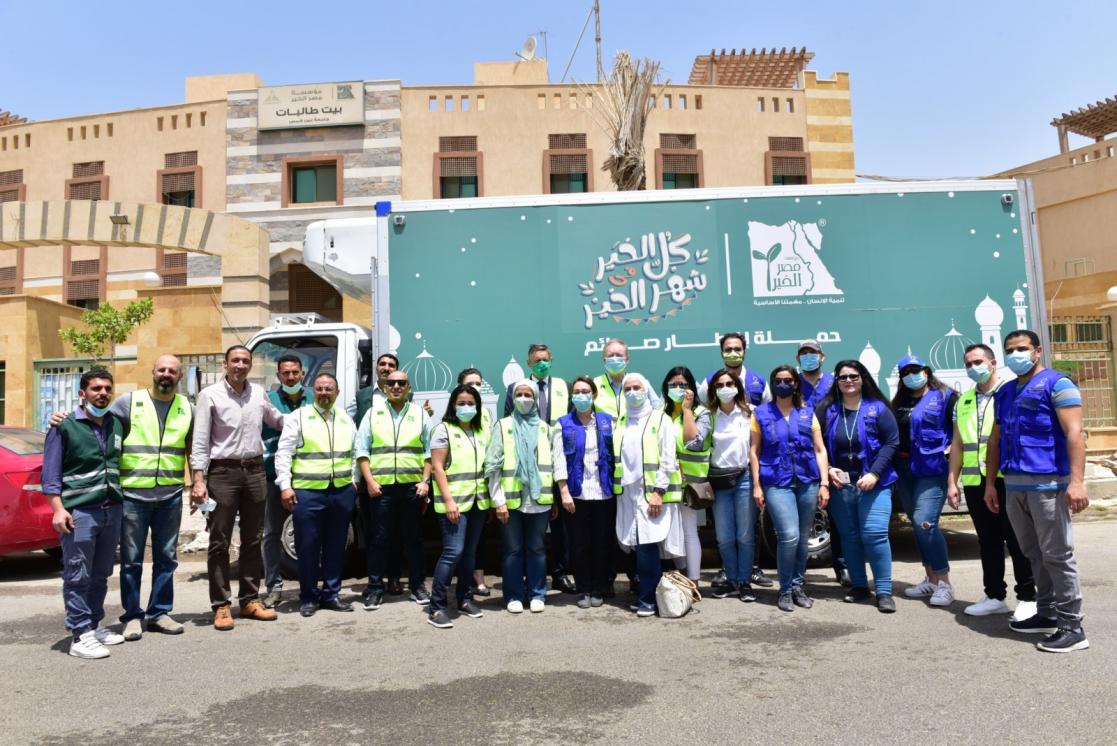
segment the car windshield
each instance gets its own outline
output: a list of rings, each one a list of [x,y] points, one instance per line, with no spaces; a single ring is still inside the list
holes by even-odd
[[[41,454],[44,452],[45,433],[35,430],[18,428],[0,429],[0,447],[21,456]]]
[[[337,339],[331,336],[308,337],[272,338],[260,342],[253,351],[253,366],[250,379],[267,389],[278,387],[276,375],[278,358],[286,354],[293,354],[302,361],[306,380],[312,380],[318,373],[325,372],[337,375]]]

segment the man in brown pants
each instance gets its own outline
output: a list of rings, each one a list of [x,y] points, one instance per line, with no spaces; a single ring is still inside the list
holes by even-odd
[[[232,630],[234,625],[231,603],[229,548],[236,519],[240,516],[240,571],[238,593],[241,618],[271,621],[277,618],[276,611],[264,608],[259,599],[259,586],[263,568],[261,548],[266,489],[261,430],[263,423],[282,431],[283,417],[268,400],[263,388],[246,380],[252,367],[251,353],[245,346],[235,345],[225,352],[225,378],[201,391],[196,402],[192,450],[190,459],[193,472],[192,502],[199,506],[211,496],[216,503],[210,518],[210,537],[207,563],[210,597],[214,612],[214,627],[218,630]]]

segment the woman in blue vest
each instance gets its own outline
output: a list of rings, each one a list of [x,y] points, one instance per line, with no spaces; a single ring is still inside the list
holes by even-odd
[[[774,399],[754,409],[752,452],[753,497],[759,509],[766,508],[774,523],[778,541],[777,560],[779,585],[778,608],[788,613],[796,606],[810,609],[814,601],[802,590],[807,562],[810,530],[817,510],[825,508],[829,500],[828,486],[821,483],[821,475],[828,474],[828,460],[818,421],[811,407],[802,400],[802,384],[798,372],[790,366],[782,365],[771,371],[769,383]]]
[[[676,429],[676,455],[679,460],[684,484],[688,476],[684,460],[690,458],[703,458],[703,471],[708,471],[708,453],[711,447],[710,430],[710,412],[699,403],[697,384],[692,372],[684,366],[677,366],[667,372],[662,385],[662,393],[665,413],[672,419]],[[680,502],[678,509],[683,528],[685,557],[676,559],[676,566],[683,570],[689,579],[698,582],[700,575],[702,549],[698,532],[699,515],[705,511],[696,510]]]
[[[610,562],[615,541],[616,501],[613,496],[612,479],[614,464],[612,432],[613,424],[610,414],[596,411],[594,405],[597,395],[596,383],[589,376],[583,375],[574,379],[570,387],[573,411],[560,418],[553,437],[554,472],[562,503],[562,508],[573,515],[574,571],[577,591],[580,596],[578,608],[602,607],[611,576]]]
[[[865,566],[867,560],[873,573],[878,611],[892,614],[896,609],[892,593],[892,559],[888,530],[891,513],[891,489],[896,480],[896,473],[891,464],[898,444],[896,420],[879,388],[866,368],[857,359],[838,362],[830,392],[817,409],[828,455],[830,486],[837,491],[830,503],[833,516],[838,522],[852,585],[844,600],[850,604],[871,599]]]
[[[954,410],[957,399],[955,392],[935,378],[932,369],[917,356],[908,354],[897,365],[902,384],[891,402],[899,430],[899,447],[894,464],[898,477],[896,485],[904,510],[913,526],[916,540],[926,574],[921,582],[905,589],[904,596],[911,598],[929,598],[930,605],[947,608],[955,598],[949,578],[949,566],[946,542],[939,523],[946,498],[949,465],[946,451],[952,439]]]

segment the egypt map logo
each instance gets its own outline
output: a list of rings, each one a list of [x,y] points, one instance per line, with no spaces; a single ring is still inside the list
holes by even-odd
[[[817,223],[801,223],[791,220],[779,226],[750,221],[748,225],[753,292],[754,298],[794,298],[806,296],[843,296],[843,292],[836,284],[834,278],[820,257],[822,234]],[[843,302],[842,297],[823,302]]]

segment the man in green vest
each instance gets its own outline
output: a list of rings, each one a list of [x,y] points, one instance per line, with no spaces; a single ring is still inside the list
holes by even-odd
[[[341,612],[352,612],[352,605],[339,599],[346,541],[350,519],[356,498],[353,482],[353,445],[356,428],[352,420],[344,410],[334,406],[338,393],[337,379],[329,373],[320,373],[313,381],[314,402],[286,416],[275,457],[276,483],[280,490],[283,507],[293,514],[300,592],[300,612],[303,617],[313,616],[319,608]],[[317,587],[320,576],[323,581],[321,590]]]
[[[275,458],[281,432],[265,424],[263,428],[264,464],[267,481],[267,489],[262,546],[262,553],[266,594],[261,603],[268,609],[275,608],[282,599],[283,580],[280,567],[282,553],[281,538],[284,524],[289,511],[284,508],[276,481]],[[313,401],[313,394],[304,384],[304,371],[301,359],[296,355],[287,353],[278,358],[276,376],[279,382],[279,388],[268,391],[267,397],[278,411],[283,414],[292,412]]]
[[[978,537],[985,595],[979,601],[966,607],[965,613],[972,616],[1012,613],[1006,602],[1007,588],[1005,580],[1005,548],[1007,544],[1012,561],[1017,602],[1014,620],[1025,620],[1036,614],[1036,589],[1030,562],[1022,552],[1005,510],[1006,489],[1003,477],[999,473],[995,478],[995,486],[1000,507],[999,513],[992,513],[984,502],[987,444],[994,425],[994,397],[1003,382],[998,378],[995,354],[989,346],[978,343],[966,348],[964,358],[967,374],[977,384],[959,398],[954,411],[954,431],[950,454],[947,497],[951,506],[958,509],[963,494]]]
[[[120,462],[120,479],[124,496],[120,552],[120,581],[125,640],[133,641],[141,639],[145,620],[147,630],[168,634],[182,634],[184,627],[169,616],[173,605],[173,581],[177,563],[177,546],[181,521],[184,489],[189,483],[187,460],[193,421],[192,407],[186,397],[175,392],[182,375],[181,361],[173,355],[163,355],[156,360],[152,370],[152,388],[125,394],[114,401],[110,410],[122,426],[123,446]],[[145,547],[150,532],[152,549],[152,585],[146,610],[140,605],[140,591]]]
[[[625,413],[625,403],[621,390],[621,386],[629,361],[629,352],[626,344],[617,338],[607,341],[603,349],[603,357],[605,373],[594,378],[597,394],[594,403],[596,410],[607,414],[615,421]]]
[[[80,407],[47,432],[42,469],[42,489],[53,510],[52,525],[60,533],[63,558],[63,595],[66,611],[65,625],[73,637],[69,650],[71,656],[89,659],[109,657],[110,652],[106,646],[124,643],[124,637],[101,626],[108,579],[112,574],[120,531],[122,492],[119,477],[119,468],[122,439],[120,423],[109,410],[113,389],[112,375],[104,368],[95,368],[82,374],[79,385]]]

